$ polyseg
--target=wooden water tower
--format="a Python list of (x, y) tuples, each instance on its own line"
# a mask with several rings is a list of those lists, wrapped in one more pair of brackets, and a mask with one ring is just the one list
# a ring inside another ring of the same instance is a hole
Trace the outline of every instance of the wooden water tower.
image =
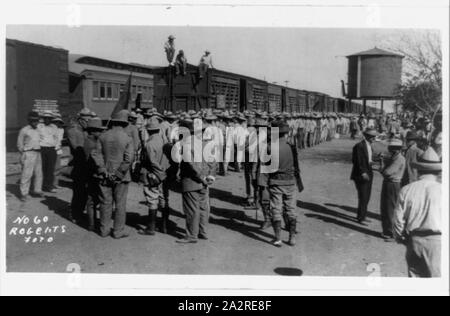
[(352, 100), (363, 100), (363, 108), (364, 114), (367, 114), (367, 100), (372, 100), (381, 101), (381, 110), (384, 111), (384, 100), (395, 100), (397, 89), (401, 83), (402, 69), (402, 64), (404, 56), (380, 49), (376, 48), (348, 56), (348, 90), (347, 94), (350, 104)]

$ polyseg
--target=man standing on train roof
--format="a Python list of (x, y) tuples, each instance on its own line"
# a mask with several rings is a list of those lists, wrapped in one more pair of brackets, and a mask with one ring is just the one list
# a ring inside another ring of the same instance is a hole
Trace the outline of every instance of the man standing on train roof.
[(199, 65), (199, 78), (202, 79), (204, 78), (209, 68), (213, 69), (214, 68), (212, 60), (211, 52), (208, 50), (206, 50), (204, 55), (201, 58)]
[(21, 162), (22, 170), (20, 182), (20, 190), (21, 194), (20, 199), (22, 202), (26, 202), (29, 196), (30, 189), (32, 178), (33, 180), (33, 185), (34, 195), (38, 197), (43, 197), (42, 188), (42, 163), (40, 149), (41, 151), (40, 142), (40, 135), (37, 128), (39, 123), (39, 115), (35, 112), (30, 112), (28, 115), (28, 125), (21, 129), (18, 136), (17, 147), (21, 155)]
[(169, 62), (169, 66), (172, 66), (174, 61), (176, 51), (175, 44), (175, 37), (172, 35), (170, 35), (167, 42), (165, 43), (164, 48), (168, 62)]
[[(132, 138), (128, 136), (124, 129), (129, 123), (128, 118), (129, 112), (125, 109), (115, 114), (111, 120), (111, 128), (102, 135), (99, 140), (99, 145), (92, 153), (92, 157), (103, 180), (101, 184), (101, 214), (100, 237), (107, 237), (111, 235), (114, 239), (127, 238), (129, 235), (125, 228), (126, 222), (126, 210), (129, 185), (131, 178), (130, 170), (132, 162), (134, 159), (134, 148)], [(112, 217), (114, 204), (115, 206), (114, 225), (112, 225)]]

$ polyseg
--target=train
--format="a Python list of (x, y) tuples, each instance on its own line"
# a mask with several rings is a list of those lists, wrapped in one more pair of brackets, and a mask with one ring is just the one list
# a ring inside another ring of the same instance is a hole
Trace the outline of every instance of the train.
[[(208, 108), (239, 111), (254, 110), (272, 112), (337, 112), (358, 114), (364, 112), (361, 104), (340, 98), (335, 98), (323, 93), (291, 88), (248, 76), (216, 69), (209, 69), (205, 78), (199, 79), (199, 68), (189, 63), (186, 76), (175, 76), (174, 67), (155, 67), (131, 63), (123, 63), (90, 56), (72, 55), (68, 50), (15, 40), (6, 39), (6, 105), (6, 143), (8, 151), (15, 151), (18, 132), (26, 123), (26, 114), (38, 103), (42, 101), (57, 105), (66, 123), (82, 108), (86, 107), (97, 113), (103, 119), (107, 120), (124, 89), (124, 85), (131, 71), (133, 75), (130, 108), (138, 104), (143, 108), (156, 107), (160, 112), (197, 110)], [(368, 107), (367, 112), (378, 113), (376, 109)]]
[[(198, 110), (209, 108), (233, 111), (256, 111), (279, 112), (333, 112), (359, 114), (364, 111), (362, 103), (352, 102), (342, 98), (336, 98), (320, 92), (303, 90), (283, 86), (263, 80), (214, 68), (208, 70), (206, 77), (200, 79), (198, 67), (188, 63), (185, 75), (176, 75), (174, 67), (159, 67), (152, 70), (154, 78), (154, 106), (160, 111), (170, 111), (174, 112), (181, 111)], [(368, 106), (367, 113), (379, 113), (379, 109)]]

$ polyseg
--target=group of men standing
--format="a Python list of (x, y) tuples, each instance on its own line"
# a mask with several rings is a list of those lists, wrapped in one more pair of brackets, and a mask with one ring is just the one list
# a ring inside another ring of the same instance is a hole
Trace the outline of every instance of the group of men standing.
[[(401, 124), (409, 130), (402, 136), (400, 126), (397, 130), (391, 129), (386, 130), (388, 154), (382, 153), (375, 155), (373, 145), (379, 133), (375, 127), (367, 127), (363, 133), (363, 141), (354, 146), (353, 153), (353, 167), (351, 179), (355, 182), (358, 194), (358, 210), (357, 221), (364, 225), (367, 219), (374, 175), (374, 170), (379, 171), (383, 177), (380, 207), (382, 226), (382, 232), (381, 236), (386, 242), (397, 241), (407, 244), (407, 259), (409, 275), (413, 277), (440, 277), (441, 229), (441, 185), (440, 181), (442, 169), (442, 138), (440, 130), (435, 130), (430, 140), (420, 132), (420, 126)], [(396, 122), (395, 117), (392, 122)]]
[(28, 125), (21, 129), (18, 136), (17, 145), (18, 150), (21, 155), (22, 172), (20, 182), (20, 198), (22, 202), (27, 202), (30, 196), (30, 189), (32, 189), (31, 195), (37, 197), (43, 197), (43, 192), (56, 193), (58, 186), (58, 168), (62, 151), (62, 142), (64, 134), (63, 121), (61, 115), (57, 112), (46, 111), (38, 112), (33, 111), (28, 114)]

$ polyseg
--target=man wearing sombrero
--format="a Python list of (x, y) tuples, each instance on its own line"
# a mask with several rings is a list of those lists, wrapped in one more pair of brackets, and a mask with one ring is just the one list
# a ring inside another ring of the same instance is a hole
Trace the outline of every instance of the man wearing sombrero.
[(387, 160), (381, 159), (381, 167), (380, 171), (384, 179), (382, 187), (381, 200), (380, 207), (383, 233), (382, 236), (387, 242), (394, 240), (393, 231), (393, 224), (394, 210), (396, 206), (401, 188), (401, 183), (404, 173), (405, 173), (406, 163), (405, 159), (402, 154), (403, 142), (399, 139), (392, 139), (388, 144), (388, 149), (391, 155)]
[(400, 193), (399, 201), (395, 210), (394, 229), (395, 236), (397, 240), (406, 244), (407, 250), (406, 257), (409, 277), (436, 278), (441, 277), (441, 192), (442, 188), (439, 179), (442, 173), (442, 164), (440, 158), (432, 148), (429, 148), (417, 161), (413, 166), (418, 170), (419, 180), (403, 188)]

